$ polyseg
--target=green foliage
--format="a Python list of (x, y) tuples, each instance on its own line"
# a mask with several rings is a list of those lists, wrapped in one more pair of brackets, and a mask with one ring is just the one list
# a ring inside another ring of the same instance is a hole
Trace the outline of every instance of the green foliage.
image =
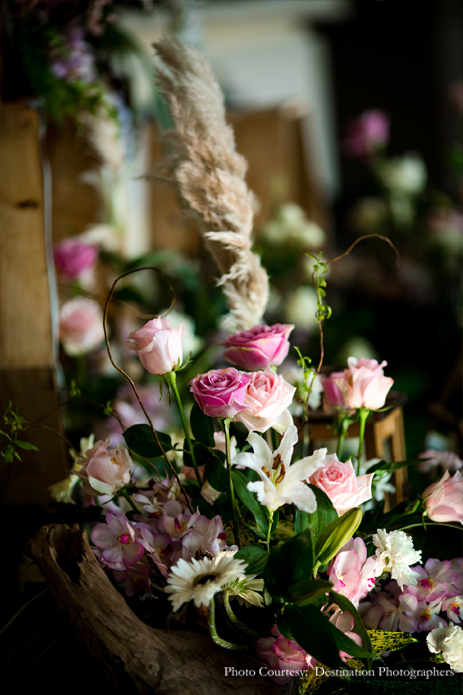
[(247, 489), (248, 480), (242, 472), (238, 471), (232, 471), (232, 480), (235, 491), (238, 497), (243, 504), (253, 515), (257, 525), (257, 530), (262, 537), (265, 537), (267, 530), (268, 520), (266, 510), (258, 502), (254, 494)]
[(300, 606), (315, 602), (329, 591), (333, 585), (331, 582), (324, 580), (306, 580), (294, 583), (289, 592), (290, 601)]
[(241, 559), (248, 563), (246, 570), (246, 574), (259, 574), (263, 572), (268, 559), (268, 555), (262, 545), (250, 545), (244, 547), (235, 554), (235, 559)]
[[(330, 600), (337, 605), (343, 612), (347, 611), (354, 617), (354, 632), (360, 636), (362, 640), (362, 647), (371, 653), (373, 650), (371, 641), (362, 619), (357, 610), (348, 598), (331, 590), (330, 595)], [(366, 664), (367, 669), (370, 669), (372, 660), (369, 657)]]
[(139, 425), (134, 425), (126, 429), (123, 434), (125, 442), (130, 449), (141, 456), (151, 459), (158, 458), (163, 454), (162, 449), (167, 452), (173, 449), (172, 443), (170, 435), (157, 431), (157, 435), (162, 448), (159, 445), (153, 432), (149, 426), (144, 424)]
[(305, 255), (315, 260), (316, 262), (313, 267), (314, 282), (317, 295), (317, 311), (315, 315), (318, 322), (320, 322), (330, 318), (332, 313), (331, 307), (323, 304), (323, 300), (326, 295), (326, 281), (320, 273), (326, 273), (327, 269), (326, 265), (322, 260), (322, 252), (320, 252), (318, 257), (307, 253)]
[(317, 541), (322, 531), (331, 523), (338, 519), (338, 514), (329, 497), (319, 488), (310, 484), (309, 486), (314, 493), (317, 500), (317, 509), (312, 513), (307, 515), (307, 524), (310, 530), (312, 542), (312, 546), (314, 550), (314, 563), (316, 558), (315, 549)]
[(341, 547), (347, 543), (360, 525), (362, 518), (362, 512), (358, 507), (350, 510), (340, 517), (326, 526), (319, 535), (315, 546), (315, 550), (319, 564), (324, 565), (334, 557)]
[[(38, 450), (36, 446), (29, 442), (17, 439), (18, 433), (26, 429), (29, 423), (17, 412), (13, 409), (12, 402), (8, 400), (8, 406), (3, 414), (3, 420), (5, 429), (0, 430), (0, 434), (7, 439), (8, 443), (0, 450), (0, 454), (4, 459), (6, 464), (11, 464), (15, 459), (22, 461), (20, 454), (16, 450), (17, 447), (23, 450), (34, 451)], [(9, 433), (4, 431), (9, 429)]]
[(195, 439), (203, 444), (207, 447), (213, 448), (215, 446), (214, 435), (214, 431), (212, 419), (204, 414), (196, 402), (195, 402), (191, 410), (190, 419), (190, 424), (193, 435)]
[(206, 479), (214, 489), (223, 492), (228, 492), (228, 476), (227, 471), (221, 463), (216, 458), (212, 458), (206, 465)]
[(264, 574), (265, 587), (274, 600), (281, 602), (291, 601), (291, 590), (293, 585), (304, 580), (311, 576), (313, 565), (313, 555), (310, 529), (303, 532), (292, 538), (272, 552), (267, 563)]
[(339, 650), (332, 626), (327, 618), (322, 614), (318, 608), (309, 604), (305, 606), (290, 605), (286, 607), (282, 619), (277, 620), (277, 625), (280, 630), (286, 629), (303, 649), (313, 657), (322, 663), (332, 668), (342, 667), (342, 662), (339, 655)]

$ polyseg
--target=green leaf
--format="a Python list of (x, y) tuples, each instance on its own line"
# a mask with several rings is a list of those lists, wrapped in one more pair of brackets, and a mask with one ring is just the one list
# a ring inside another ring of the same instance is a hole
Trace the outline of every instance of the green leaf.
[(248, 480), (242, 472), (238, 471), (232, 471), (232, 480), (237, 496), (244, 505), (254, 516), (258, 530), (262, 536), (265, 536), (267, 532), (268, 520), (267, 511), (257, 500), (254, 494), (247, 489)]
[(322, 614), (319, 609), (311, 605), (299, 606), (293, 604), (286, 607), (283, 616), (286, 629), (290, 631), (294, 639), (306, 652), (319, 661), (330, 668), (338, 668), (344, 666), (339, 655), (339, 650), (332, 627), (327, 617)]
[[(162, 451), (156, 440), (155, 436), (150, 427), (144, 424), (134, 425), (125, 430), (123, 434), (124, 439), (127, 445), (131, 450), (140, 455), (150, 459), (162, 456)], [(161, 445), (165, 452), (167, 452), (173, 449), (171, 438), (167, 433), (157, 432), (157, 436)]]
[(263, 572), (269, 556), (263, 547), (258, 545), (251, 545), (243, 548), (236, 553), (234, 557), (245, 561), (248, 565), (246, 569), (246, 574), (259, 574)]
[(315, 551), (319, 562), (322, 565), (328, 562), (335, 556), (342, 546), (348, 542), (360, 525), (362, 518), (362, 511), (358, 508), (353, 508), (326, 526), (320, 534), (315, 545)]
[(306, 530), (308, 525), (308, 516), (309, 516), (307, 512), (303, 512), (296, 508), (295, 518), (294, 533), (296, 535)]
[(410, 634), (405, 632), (392, 632), (380, 630), (367, 630), (372, 648), (375, 654), (379, 654), (384, 651), (397, 651), (414, 642), (418, 642), (418, 640)]
[[(354, 617), (354, 626), (353, 631), (360, 636), (362, 640), (363, 648), (369, 652), (373, 652), (371, 641), (362, 619), (361, 618), (357, 610), (348, 598), (336, 592), (332, 591), (330, 593), (330, 600), (341, 608), (342, 612), (347, 611)], [(368, 656), (366, 668), (369, 670), (371, 667), (372, 659)]]
[(311, 573), (313, 565), (313, 554), (310, 530), (309, 529), (294, 537), (272, 552), (267, 563), (264, 574), (265, 585), (272, 598), (283, 603), (290, 600), (290, 592), (293, 584), (305, 580)]
[(349, 637), (333, 625), (332, 626), (334, 636), (339, 650), (345, 652), (352, 657), (371, 658), (375, 655), (370, 651), (368, 651), (362, 647), (361, 647)]
[[(319, 488), (311, 484), (309, 486), (314, 493), (317, 501), (317, 507), (316, 511), (310, 514), (306, 514), (307, 519), (306, 528), (308, 526), (311, 532), (312, 546), (314, 550), (314, 562), (315, 560), (315, 545), (320, 534), (327, 525), (338, 518), (338, 514), (329, 497)], [(296, 513), (296, 520), (297, 518), (297, 511)]]
[(228, 483), (228, 475), (227, 471), (221, 463), (217, 459), (213, 458), (206, 464), (206, 479), (214, 489), (220, 492), (227, 492), (229, 488)]
[(424, 459), (416, 459), (404, 461), (392, 462), (380, 461), (370, 466), (366, 472), (368, 474), (373, 473), (379, 471), (384, 471), (388, 473), (392, 473), (402, 468), (422, 463)]
[(26, 450), (38, 451), (38, 447), (29, 442), (26, 441), (14, 440), (14, 444), (20, 448)]
[(208, 447), (212, 448), (215, 446), (214, 435), (214, 431), (212, 419), (204, 414), (203, 412), (195, 401), (191, 410), (190, 419), (190, 426), (195, 439)]
[(331, 582), (323, 580), (305, 580), (293, 584), (289, 592), (290, 601), (300, 606), (306, 605), (315, 601), (320, 597), (329, 592), (333, 585)]

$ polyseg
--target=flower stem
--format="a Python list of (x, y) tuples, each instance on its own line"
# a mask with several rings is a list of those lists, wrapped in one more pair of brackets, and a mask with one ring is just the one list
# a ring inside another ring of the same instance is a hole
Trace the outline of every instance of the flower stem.
[(274, 512), (269, 510), (268, 511), (268, 523), (266, 541), (267, 548), (267, 552), (270, 553), (270, 539), (273, 522), (273, 518)]
[(219, 637), (216, 630), (215, 619), (215, 603), (213, 597), (209, 606), (209, 612), (208, 625), (211, 637), (214, 642), (218, 645), (227, 649), (238, 651), (243, 651), (247, 650), (247, 646), (233, 643), (224, 640)]
[(339, 437), (337, 451), (337, 457), (340, 462), (342, 459), (342, 454), (344, 442), (348, 429), (352, 421), (350, 417), (346, 415), (341, 420), (339, 426)]
[(185, 435), (188, 445), (195, 472), (200, 488), (202, 487), (202, 481), (196, 461), (194, 451), (185, 417), (181, 400), (178, 390), (176, 380), (176, 373), (172, 371), (165, 375), (167, 382), (172, 388), (177, 404)]
[(228, 475), (228, 482), (232, 507), (233, 531), (234, 533), (235, 543), (239, 545), (238, 525), (236, 515), (236, 505), (233, 482), (231, 472), (230, 436), (229, 430), (230, 419), (226, 417), (223, 421), (226, 443), (226, 459)]
[(363, 446), (366, 422), (370, 413), (369, 409), (360, 408), (359, 411), (360, 426), (359, 437), (359, 447), (358, 454), (357, 471), (357, 475), (360, 475), (360, 470), (361, 462), (363, 451)]
[(133, 501), (129, 495), (126, 489), (122, 489), (121, 492), (122, 496), (128, 501), (133, 511), (136, 511), (134, 512), (139, 513), (139, 511), (135, 505)]
[(228, 592), (224, 591), (223, 595), (224, 605), (227, 615), (231, 622), (244, 633), (259, 637), (259, 635), (256, 631), (242, 623), (236, 616), (233, 611), (230, 605)]

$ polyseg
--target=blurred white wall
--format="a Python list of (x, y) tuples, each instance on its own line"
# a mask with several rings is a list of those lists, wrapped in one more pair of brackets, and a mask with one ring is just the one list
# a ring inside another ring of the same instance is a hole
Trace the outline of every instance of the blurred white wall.
[(210, 62), (228, 100), (234, 107), (259, 108), (273, 106), (295, 99), (308, 113), (306, 133), (311, 171), (321, 191), (329, 201), (335, 196), (339, 188), (338, 137), (335, 126), (332, 76), (328, 42), (310, 26), (314, 21), (341, 22), (352, 12), (350, 0), (224, 0), (213, 2), (198, 2), (192, 0), (174, 3), (177, 13), (174, 27), (171, 14), (164, 8), (155, 9), (151, 14), (125, 14), (123, 20), (127, 27), (133, 30), (147, 47), (164, 34), (176, 30), (181, 39), (196, 45)]

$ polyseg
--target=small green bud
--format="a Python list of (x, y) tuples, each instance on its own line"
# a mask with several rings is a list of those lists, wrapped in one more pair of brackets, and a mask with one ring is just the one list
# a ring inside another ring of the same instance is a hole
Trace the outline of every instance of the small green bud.
[(350, 540), (362, 521), (362, 512), (358, 507), (350, 510), (340, 517), (326, 526), (321, 533), (317, 540), (315, 547), (318, 562), (322, 565), (328, 563), (345, 544)]

